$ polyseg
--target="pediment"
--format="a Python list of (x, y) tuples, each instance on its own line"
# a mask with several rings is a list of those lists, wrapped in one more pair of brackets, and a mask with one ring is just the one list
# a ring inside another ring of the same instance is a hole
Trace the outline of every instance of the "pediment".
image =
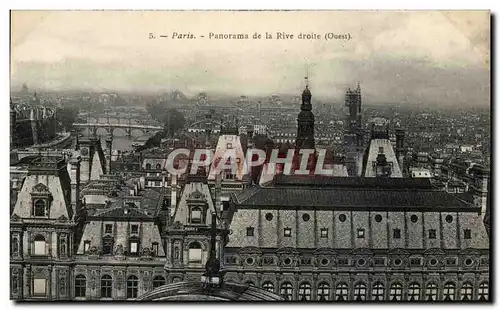
[(245, 248), (241, 248), (238, 252), (240, 254), (262, 254), (262, 252), (259, 248), (255, 247), (243, 247)]
[(42, 183), (38, 183), (32, 188), (31, 193), (34, 194), (50, 194), (49, 188), (44, 184)]
[(286, 254), (299, 254), (299, 250), (298, 252), (295, 248), (289, 247), (285, 247), (278, 249), (277, 252), (279, 255)]
[(400, 248), (396, 248), (391, 250), (387, 253), (390, 255), (407, 256), (411, 255), (410, 254), (410, 252), (404, 249)]
[(206, 200), (205, 195), (198, 190), (195, 190), (189, 194), (187, 199), (189, 200), (193, 200), (204, 201)]
[(354, 255), (366, 255), (370, 256), (375, 254), (369, 249), (367, 248), (357, 248), (351, 251), (353, 252), (350, 252)]
[(445, 253), (442, 249), (436, 248), (431, 248), (423, 252), (424, 255), (445, 255)]
[(467, 248), (462, 250), (459, 252), (459, 255), (477, 255), (477, 256), (481, 255), (480, 251), (476, 250), (478, 249), (471, 248)]
[(20, 221), (21, 219), (18, 215), (14, 213), (11, 217), (11, 221)]

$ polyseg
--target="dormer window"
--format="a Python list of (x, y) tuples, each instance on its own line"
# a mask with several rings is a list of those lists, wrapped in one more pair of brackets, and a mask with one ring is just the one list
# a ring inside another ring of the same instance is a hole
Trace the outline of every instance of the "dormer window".
[(158, 163), (156, 166), (156, 170), (161, 170), (161, 164)]
[(84, 241), (84, 254), (87, 254), (89, 250), (90, 246), (90, 242), (91, 241), (88, 240)]
[(136, 237), (131, 237), (129, 241), (129, 253), (132, 255), (137, 255), (139, 251), (139, 239)]
[(113, 225), (111, 224), (106, 224), (105, 227), (105, 234), (112, 234), (113, 230)]
[(46, 203), (44, 200), (40, 199), (34, 201), (34, 216), (40, 217), (44, 217), (47, 216), (46, 207)]
[(155, 242), (154, 242), (152, 244), (152, 251), (154, 256), (158, 256), (159, 250), (159, 243)]
[(138, 234), (138, 225), (134, 224), (135, 225), (131, 225), (131, 234)]
[(113, 254), (114, 239), (112, 237), (108, 236), (107, 236), (102, 239), (103, 246), (102, 249), (102, 254), (106, 255), (110, 255)]
[(190, 222), (193, 223), (198, 224), (202, 223), (202, 209), (199, 207), (194, 207), (191, 209), (190, 218)]
[(151, 164), (149, 163), (147, 163), (145, 167), (147, 171), (148, 170), (151, 170)]

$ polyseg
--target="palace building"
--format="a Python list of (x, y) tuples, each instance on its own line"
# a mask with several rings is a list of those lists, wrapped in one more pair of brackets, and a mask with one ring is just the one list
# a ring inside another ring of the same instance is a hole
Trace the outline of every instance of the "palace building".
[[(345, 135), (346, 161), (335, 161), (333, 176), (297, 175), (243, 173), (239, 166), (236, 173), (199, 168), (197, 175), (174, 176), (164, 173), (164, 155), (142, 161), (142, 171), (122, 173), (111, 168), (111, 142), (107, 140), (105, 152), (95, 138), (81, 139), (68, 162), (58, 158), (35, 157), (23, 163), (23, 174), (17, 172), (10, 221), (10, 260), (11, 300), (264, 300), (328, 301), (399, 300), (489, 300), (490, 275), (488, 172), (480, 167), (472, 168), (470, 191), (464, 195), (451, 194), (436, 186), (431, 178), (406, 178), (403, 172), (404, 130), (396, 129), (396, 149), (392, 145), (387, 127), (373, 126), (368, 137), (361, 129), (361, 87), (347, 93), (346, 102), (351, 112)], [(295, 149), (314, 149), (314, 115), (312, 111), (311, 91), (308, 84), (303, 92)], [(214, 153), (216, 158), (232, 149), (241, 166), (248, 145), (233, 127), (222, 129)]]

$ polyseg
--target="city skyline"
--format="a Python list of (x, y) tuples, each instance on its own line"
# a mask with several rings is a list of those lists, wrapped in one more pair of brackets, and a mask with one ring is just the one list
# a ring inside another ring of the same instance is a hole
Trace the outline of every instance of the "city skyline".
[[(190, 97), (199, 92), (220, 93), (231, 95), (298, 94), (304, 86), (303, 79), (308, 68), (313, 96), (341, 98), (346, 88), (360, 81), (363, 86), (363, 94), (370, 102), (482, 106), (489, 105), (489, 15), (487, 11), (465, 12), (369, 12), (304, 11), (294, 12), (164, 12), (160, 11), (110, 12), (89, 11), (31, 12), (13, 11), (11, 15), (11, 88), (19, 88), (25, 82), (33, 89), (47, 90), (136, 91), (158, 91), (179, 89)], [(301, 40), (252, 40), (251, 36), (256, 32), (264, 35), (266, 31), (274, 35), (282, 31), (290, 34), (331, 32), (340, 34), (349, 33), (353, 38), (347, 41)], [(148, 34), (172, 36), (173, 31), (191, 33), (197, 36), (210, 33), (248, 33), (249, 40), (179, 39), (163, 38), (149, 39)]]

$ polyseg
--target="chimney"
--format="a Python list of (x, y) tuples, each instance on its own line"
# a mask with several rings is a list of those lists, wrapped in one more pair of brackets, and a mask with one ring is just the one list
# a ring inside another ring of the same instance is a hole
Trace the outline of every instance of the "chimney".
[(81, 157), (79, 152), (75, 152), (70, 160), (71, 169), (70, 173), (71, 183), (71, 205), (73, 213), (72, 216), (74, 221), (76, 215), (80, 210), (80, 203), (79, 199), (80, 193), (80, 169)]
[(106, 172), (107, 174), (111, 174), (111, 166), (112, 148), (112, 141), (113, 143), (112, 135), (109, 135), (106, 139), (105, 144), (106, 142), (106, 157), (105, 155), (106, 163)]
[(396, 130), (396, 157), (399, 163), (399, 165), (402, 172), (404, 162), (403, 164), (405, 154), (404, 149), (404, 141), (405, 133), (404, 129), (398, 128)]
[(487, 204), (489, 176), (489, 170), (479, 165), (475, 165), (471, 168), (474, 178), (474, 182), (472, 188), (474, 205), (480, 207), (481, 207), (481, 214), (484, 219), (487, 212)]
[(170, 212), (169, 217), (173, 216), (174, 213), (176, 208), (177, 196), (177, 176), (176, 174), (172, 174), (171, 177), (171, 204), (169, 210)]

